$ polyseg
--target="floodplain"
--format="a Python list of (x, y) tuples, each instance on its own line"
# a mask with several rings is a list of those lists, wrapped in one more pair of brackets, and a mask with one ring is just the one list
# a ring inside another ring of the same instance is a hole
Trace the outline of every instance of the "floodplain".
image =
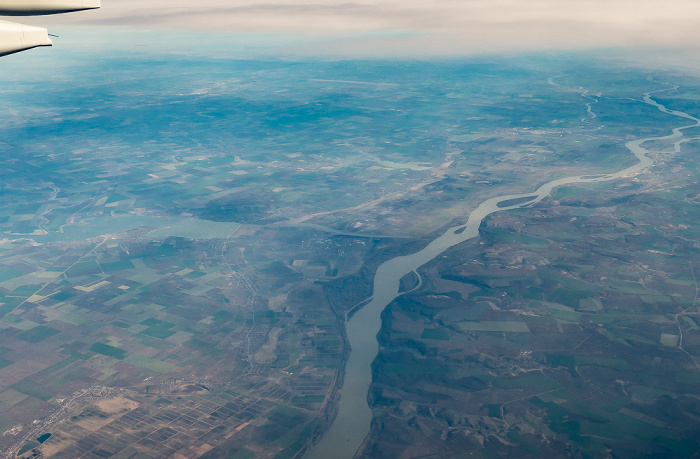
[[(75, 85), (68, 65), (49, 77), (33, 73), (37, 90), (21, 83), (33, 68), (0, 75), (0, 242), (0, 450), (4, 457), (299, 457), (328, 430), (337, 412), (349, 350), (345, 334), (345, 313), (361, 308), (371, 296), (373, 274), (383, 261), (419, 251), (446, 229), (461, 223), (478, 204), (491, 197), (531, 192), (559, 176), (610, 174), (637, 161), (624, 144), (635, 139), (666, 135), (683, 122), (643, 102), (649, 91), (664, 106), (699, 116), (698, 81), (685, 75), (600, 62), (593, 55), (478, 59), (441, 63), (353, 61), (220, 60), (146, 53), (126, 60), (118, 53), (80, 64), (82, 72), (102, 83)], [(660, 140), (644, 146), (653, 152), (653, 166), (630, 178), (560, 187), (551, 196), (526, 208), (494, 213), (481, 224), (478, 237), (445, 252), (403, 282), (402, 295), (384, 310), (369, 399), (374, 420), (359, 456), (392, 457), (555, 454), (603, 457), (612, 449), (627, 457), (649, 453), (688, 458), (698, 450), (698, 331), (697, 143), (690, 130), (678, 151)]]

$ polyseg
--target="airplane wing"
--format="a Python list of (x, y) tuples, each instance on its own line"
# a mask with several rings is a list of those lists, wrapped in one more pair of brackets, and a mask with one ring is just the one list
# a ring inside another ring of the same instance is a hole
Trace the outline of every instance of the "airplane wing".
[(23, 16), (40, 15), (57, 14), (90, 9), (95, 9), (100, 7), (100, 0), (0, 0), (0, 15), (9, 16)]
[(48, 35), (47, 29), (10, 22), (4, 21), (0, 21), (0, 56), (6, 55), (30, 49), (41, 46), (51, 46), (52, 42)]
[[(0, 0), (0, 16), (29, 16), (55, 14), (100, 8), (100, 0)], [(49, 37), (47, 29), (12, 22), (0, 21), (0, 56), (14, 53), (41, 46), (51, 46), (52, 42)]]

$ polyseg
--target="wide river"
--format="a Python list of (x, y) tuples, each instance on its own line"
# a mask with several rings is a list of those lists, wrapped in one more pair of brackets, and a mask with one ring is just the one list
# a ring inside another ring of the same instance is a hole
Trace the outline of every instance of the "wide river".
[(700, 125), (700, 120), (685, 113), (668, 109), (651, 98), (652, 92), (645, 94), (644, 101), (665, 113), (694, 121), (694, 124), (673, 129), (671, 134), (661, 137), (653, 137), (627, 142), (626, 146), (639, 160), (636, 164), (618, 172), (593, 176), (574, 176), (559, 179), (546, 183), (533, 192), (495, 197), (482, 202), (469, 216), (466, 224), (451, 228), (419, 252), (390, 259), (379, 266), (374, 276), (372, 300), (346, 321), (347, 335), (351, 350), (345, 369), (345, 376), (342, 387), (338, 413), (329, 430), (325, 432), (319, 442), (307, 451), (303, 459), (349, 459), (353, 457), (369, 433), (372, 419), (372, 412), (367, 402), (368, 389), (372, 381), (371, 364), (378, 353), (377, 335), (381, 326), (381, 314), (385, 307), (399, 296), (400, 280), (406, 274), (414, 272), (449, 248), (478, 236), (478, 230), (483, 219), (492, 213), (525, 207), (541, 201), (557, 187), (569, 184), (607, 181), (632, 176), (650, 166), (653, 162), (641, 144), (651, 141), (671, 141), (678, 152), (684, 140), (682, 130)]

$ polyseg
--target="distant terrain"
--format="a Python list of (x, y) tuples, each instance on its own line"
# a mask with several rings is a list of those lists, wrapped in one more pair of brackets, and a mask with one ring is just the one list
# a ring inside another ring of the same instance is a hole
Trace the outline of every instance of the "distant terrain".
[[(624, 145), (631, 140), (664, 136), (692, 121), (666, 113), (643, 101), (647, 93), (666, 108), (700, 118), (700, 79), (669, 69), (642, 69), (585, 53), (422, 62), (243, 60), (204, 58), (186, 50), (180, 54), (113, 54), (54, 67), (50, 74), (40, 72), (42, 62), (0, 75), (0, 355), (0, 453), (1, 457), (202, 458), (299, 457), (328, 430), (337, 412), (348, 353), (344, 320), (371, 298), (373, 274), (382, 262), (418, 251), (448, 228), (464, 223), (471, 210), (490, 197), (531, 192), (559, 176), (610, 174), (638, 161)], [(654, 165), (634, 176), (603, 182), (563, 186), (538, 203), (489, 215), (479, 227), (479, 237), (455, 246), (401, 281), (402, 294), (384, 310), (368, 398), (374, 419), (358, 457), (568, 456), (579, 457), (691, 457), (700, 451), (699, 180), (700, 128), (684, 130), (683, 144), (660, 140), (645, 144)], [(500, 208), (531, 201), (527, 197), (500, 203)]]

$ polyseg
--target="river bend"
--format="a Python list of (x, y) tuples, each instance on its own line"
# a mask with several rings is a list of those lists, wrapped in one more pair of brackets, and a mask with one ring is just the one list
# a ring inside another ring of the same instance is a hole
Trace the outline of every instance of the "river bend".
[(641, 146), (648, 141), (670, 141), (678, 153), (683, 142), (683, 129), (700, 126), (700, 120), (686, 113), (669, 109), (652, 99), (652, 94), (666, 90), (646, 92), (643, 101), (665, 113), (687, 119), (696, 123), (673, 129), (671, 134), (660, 137), (652, 137), (626, 142), (626, 147), (639, 159), (636, 164), (614, 173), (591, 176), (587, 175), (565, 177), (545, 183), (533, 192), (495, 197), (486, 200), (470, 213), (466, 224), (451, 228), (418, 252), (388, 260), (379, 266), (375, 274), (373, 295), (368, 303), (346, 321), (346, 331), (351, 350), (345, 369), (345, 376), (341, 391), (338, 414), (329, 430), (324, 433), (320, 441), (304, 455), (304, 459), (349, 459), (353, 457), (364, 441), (370, 430), (372, 411), (367, 402), (367, 394), (372, 381), (371, 364), (379, 352), (377, 335), (381, 327), (381, 313), (387, 305), (399, 296), (400, 280), (403, 276), (418, 269), (451, 247), (478, 236), (478, 230), (481, 223), (491, 213), (527, 207), (544, 200), (556, 188), (568, 184), (602, 182), (635, 175), (652, 165), (652, 159), (646, 154), (650, 152)]

